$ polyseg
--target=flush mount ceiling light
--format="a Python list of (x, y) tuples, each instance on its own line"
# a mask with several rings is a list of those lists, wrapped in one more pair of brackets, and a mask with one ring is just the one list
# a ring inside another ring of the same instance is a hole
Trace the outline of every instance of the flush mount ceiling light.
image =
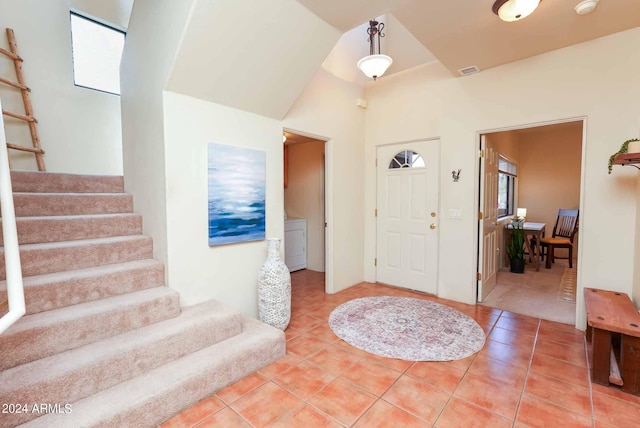
[(530, 15), (538, 6), (541, 0), (496, 0), (492, 8), (493, 12), (499, 16), (504, 21), (511, 22), (520, 20)]
[(598, 3), (598, 0), (585, 0), (583, 1), (582, 1), (577, 5), (574, 8), (577, 14), (582, 15), (587, 14), (593, 11), (596, 7)]
[[(357, 67), (367, 76), (375, 80), (384, 74), (393, 61), (391, 57), (380, 54), (380, 38), (386, 36), (382, 31), (384, 28), (384, 23), (380, 23), (372, 19), (369, 23), (369, 27), (366, 32), (369, 36), (368, 40), (370, 44), (370, 55), (364, 57), (357, 62)], [(377, 40), (377, 55), (376, 52), (375, 46)]]

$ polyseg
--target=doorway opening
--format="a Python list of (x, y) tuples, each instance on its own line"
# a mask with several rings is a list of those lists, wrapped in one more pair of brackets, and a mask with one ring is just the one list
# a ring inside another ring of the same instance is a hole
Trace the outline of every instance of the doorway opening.
[[(507, 229), (514, 218), (525, 213), (525, 220), (533, 229), (541, 227), (546, 238), (552, 236), (559, 209), (581, 209), (581, 193), (585, 120), (581, 118), (559, 122), (485, 132), (480, 134), (480, 161), (478, 265), (478, 303), (504, 310), (543, 319), (575, 325), (576, 319), (575, 295), (578, 291), (579, 253), (579, 227), (573, 242), (573, 268), (569, 267), (568, 260), (557, 259), (547, 268), (546, 258), (537, 265), (536, 255), (542, 257), (535, 244), (527, 248), (525, 273), (511, 273), (506, 248)], [(525, 232), (526, 239), (530, 241), (536, 232)], [(500, 169), (500, 160), (509, 167)]]
[(291, 272), (308, 271), (312, 273), (325, 273), (325, 292), (332, 292), (331, 265), (329, 257), (331, 246), (329, 225), (326, 218), (330, 218), (329, 190), (327, 169), (330, 161), (330, 141), (325, 138), (286, 129), (283, 131), (284, 149), (284, 234), (285, 262)]
[(402, 143), (378, 146), (376, 156), (377, 207), (376, 212), (376, 281), (385, 284), (437, 295), (439, 239), (437, 228), (439, 223), (439, 161), (440, 139), (429, 139)]

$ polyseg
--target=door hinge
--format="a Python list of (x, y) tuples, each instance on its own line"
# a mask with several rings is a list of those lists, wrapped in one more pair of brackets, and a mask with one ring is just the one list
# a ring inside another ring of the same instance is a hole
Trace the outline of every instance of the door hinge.
[(376, 157), (375, 161), (375, 165), (377, 168), (378, 164), (378, 160)]
[(378, 210), (376, 208), (374, 211), (374, 215), (376, 218), (378, 214)]
[(482, 280), (482, 275), (479, 271), (477, 274), (477, 280)]
[(485, 152), (482, 148), (482, 150), (479, 150), (479, 158), (484, 158), (485, 154)]
[(478, 218), (479, 220), (483, 220), (484, 217), (482, 212), (479, 212), (478, 214)]
[(374, 266), (377, 266), (377, 258), (375, 258), (374, 261)]

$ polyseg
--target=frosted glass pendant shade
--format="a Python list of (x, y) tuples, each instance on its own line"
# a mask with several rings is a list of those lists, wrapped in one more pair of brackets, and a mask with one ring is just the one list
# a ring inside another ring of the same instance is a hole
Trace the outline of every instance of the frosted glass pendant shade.
[(535, 11), (541, 0), (498, 0), (494, 3), (493, 10), (503, 21), (510, 22), (516, 21), (525, 18)]
[(386, 55), (380, 54), (372, 55), (364, 57), (357, 62), (357, 66), (364, 74), (370, 78), (376, 79), (378, 77), (382, 76), (393, 62), (392, 58)]

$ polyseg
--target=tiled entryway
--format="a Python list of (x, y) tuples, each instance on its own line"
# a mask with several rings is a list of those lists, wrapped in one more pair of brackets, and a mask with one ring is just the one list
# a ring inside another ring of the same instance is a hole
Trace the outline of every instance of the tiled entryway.
[[(178, 427), (367, 427), (561, 427), (624, 428), (640, 426), (640, 397), (622, 393), (619, 389), (590, 384), (584, 334), (570, 326), (480, 306), (466, 305), (391, 287), (364, 283), (333, 295), (324, 294), (324, 274), (305, 270), (292, 273), (292, 319), (287, 331), (287, 355), (278, 361), (230, 386), (162, 424), (161, 428)], [(429, 299), (455, 308), (474, 318), (487, 332), (487, 342), (480, 352), (463, 360), (448, 362), (410, 362), (385, 358), (366, 353), (347, 344), (333, 334), (326, 321), (334, 307), (350, 299), (376, 295), (389, 295)]]

